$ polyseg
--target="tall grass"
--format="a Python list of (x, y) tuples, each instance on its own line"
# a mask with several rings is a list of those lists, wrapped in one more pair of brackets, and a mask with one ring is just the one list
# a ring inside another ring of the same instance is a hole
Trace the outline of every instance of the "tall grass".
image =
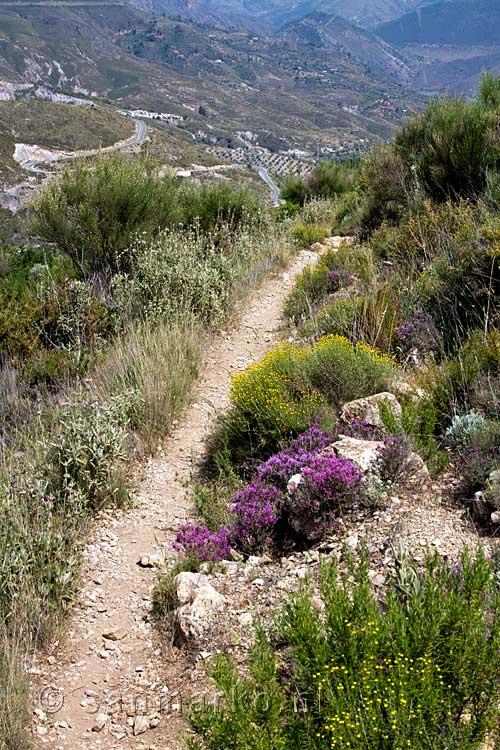
[(139, 451), (154, 451), (188, 401), (204, 350), (212, 334), (226, 322), (238, 303), (266, 272), (285, 264), (292, 251), (285, 235), (263, 216), (259, 221), (249, 221), (237, 227), (233, 222), (219, 224), (214, 231), (205, 232), (199, 227), (164, 231), (150, 242), (135, 239), (130, 246), (128, 269), (113, 277), (109, 286), (118, 335), (103, 348), (99, 357), (81, 382), (70, 384), (55, 397), (45, 393), (29, 408), (30, 421), (13, 425), (0, 460), (0, 718), (2, 750), (20, 750), (25, 747), (28, 692), (21, 670), (31, 647), (47, 643), (55, 636), (76, 595), (82, 547), (96, 508), (127, 501), (127, 461)]
[(140, 395), (140, 408), (136, 418), (135, 427), (147, 451), (153, 452), (187, 402), (193, 381), (198, 376), (203, 341), (206, 334), (199, 322), (189, 318), (177, 321), (169, 326), (161, 326), (155, 329), (141, 322), (134, 325), (115, 341), (109, 351), (91, 374), (94, 389), (100, 400), (106, 401), (114, 394), (130, 391)]

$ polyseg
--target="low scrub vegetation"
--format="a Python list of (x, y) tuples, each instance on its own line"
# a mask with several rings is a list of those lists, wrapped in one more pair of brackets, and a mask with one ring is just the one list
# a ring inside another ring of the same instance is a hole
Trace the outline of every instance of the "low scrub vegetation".
[(218, 432), (214, 437), (215, 450), (225, 450), (237, 467), (251, 458), (266, 456), (279, 449), (281, 442), (297, 436), (304, 431), (319, 417), (327, 426), (335, 422), (335, 413), (347, 401), (386, 390), (397, 373), (397, 366), (390, 357), (364, 343), (354, 344), (346, 338), (334, 335), (323, 337), (315, 345), (299, 347), (285, 344), (265, 356), (263, 360), (234, 378), (231, 389), (231, 409), (222, 419)]
[[(50, 245), (2, 248), (0, 254), (0, 355), (1, 436), (0, 489), (0, 635), (5, 651), (0, 662), (4, 707), (26, 701), (24, 682), (18, 678), (19, 655), (52, 639), (75, 595), (82, 546), (95, 511), (104, 506), (125, 504), (129, 501), (127, 467), (131, 458), (156, 449), (188, 401), (207, 337), (223, 323), (239, 297), (267, 271), (285, 261), (292, 247), (253, 194), (223, 186), (184, 185), (169, 175), (162, 178), (152, 161), (119, 157), (78, 164), (45, 187), (34, 207), (31, 229)], [(24, 723), (21, 709), (1, 722), (10, 747), (21, 746)]]
[(459, 565), (451, 565), (437, 556), (427, 559), (424, 571), (406, 570), (390, 581), (383, 602), (376, 597), (369, 581), (367, 560), (354, 564), (342, 578), (335, 564), (323, 565), (321, 594), (326, 608), (320, 612), (307, 585), (288, 602), (278, 619), (279, 658), (264, 631), (260, 630), (251, 660), (249, 676), (240, 676), (230, 656), (217, 656), (210, 675), (221, 698), (215, 703), (193, 704), (189, 716), (194, 735), (186, 744), (193, 750), (222, 750), (252, 748), (330, 750), (334, 748), (399, 748), (476, 750), (488, 735), (491, 742), (496, 735), (497, 708), (500, 680), (498, 661), (500, 598), (493, 564), (480, 556), (473, 561), (465, 550)]
[[(216, 563), (231, 557), (266, 553), (277, 559), (288, 552), (326, 543), (362, 513), (365, 518), (397, 489), (403, 491), (416, 466), (420, 493), (426, 489), (427, 468), (449, 499), (471, 510), (482, 534), (497, 533), (500, 525), (500, 286), (498, 80), (485, 77), (475, 102), (453, 99), (430, 103), (423, 113), (405, 124), (393, 143), (375, 151), (357, 166), (322, 166), (307, 180), (290, 180), (285, 187), (287, 221), (296, 222), (295, 238), (312, 243), (324, 232), (356, 230), (357, 244), (346, 243), (337, 251), (323, 247), (318, 263), (301, 274), (285, 305), (290, 338), (232, 381), (230, 408), (214, 430), (206, 466), (195, 493), (200, 520), (179, 529), (175, 543), (180, 560)], [(363, 553), (356, 564), (345, 550), (341, 571), (329, 561), (322, 568), (321, 604), (307, 583), (286, 606), (267, 634), (261, 626), (247, 673), (241, 677), (230, 658), (216, 657), (211, 674), (222, 699), (217, 704), (193, 704), (189, 719), (195, 735), (186, 741), (193, 750), (236, 748), (450, 748), (475, 750), (497, 743), (500, 674), (496, 664), (500, 592), (495, 564), (478, 549), (452, 562), (435, 554), (422, 565), (402, 556), (382, 591), (370, 585), (369, 564)], [(345, 416), (373, 393), (378, 408), (365, 419)], [(369, 468), (363, 465), (358, 450), (372, 451)]]

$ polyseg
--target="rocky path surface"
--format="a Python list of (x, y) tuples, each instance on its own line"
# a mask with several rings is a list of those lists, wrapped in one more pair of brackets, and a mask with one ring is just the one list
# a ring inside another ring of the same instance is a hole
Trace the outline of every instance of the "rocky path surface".
[(107, 511), (102, 513), (86, 551), (82, 588), (64, 643), (54, 645), (53, 653), (39, 657), (33, 669), (35, 716), (33, 728), (36, 746), (60, 750), (135, 748), (172, 750), (183, 747), (177, 736), (180, 725), (180, 699), (176, 686), (184, 666), (189, 674), (189, 657), (172, 649), (165, 659), (150, 615), (152, 590), (155, 583), (156, 569), (150, 566), (158, 555), (172, 556), (172, 541), (178, 526), (192, 515), (192, 506), (189, 488), (193, 467), (200, 458), (215, 415), (227, 406), (230, 378), (273, 347), (282, 335), (283, 322), (281, 312), (284, 300), (299, 273), (318, 256), (305, 250), (297, 256), (286, 271), (266, 280), (251, 296), (232, 331), (215, 339), (206, 353), (202, 377), (197, 384), (193, 402), (167, 441), (161, 454), (148, 463), (133, 508), (127, 512)]

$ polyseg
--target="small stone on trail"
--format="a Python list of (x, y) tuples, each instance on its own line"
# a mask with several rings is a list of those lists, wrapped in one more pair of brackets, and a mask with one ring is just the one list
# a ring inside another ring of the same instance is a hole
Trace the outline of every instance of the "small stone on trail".
[(147, 731), (150, 727), (150, 722), (148, 717), (144, 716), (137, 716), (134, 721), (133, 732), (134, 736), (139, 735)]
[(102, 712), (97, 714), (92, 730), (94, 732), (100, 732), (104, 727), (108, 719), (108, 715)]
[(251, 626), (253, 622), (253, 615), (249, 612), (244, 612), (239, 615), (239, 621), (242, 626)]
[(102, 636), (105, 639), (113, 641), (119, 641), (124, 639), (128, 635), (128, 631), (122, 627), (118, 627), (112, 630), (103, 632)]

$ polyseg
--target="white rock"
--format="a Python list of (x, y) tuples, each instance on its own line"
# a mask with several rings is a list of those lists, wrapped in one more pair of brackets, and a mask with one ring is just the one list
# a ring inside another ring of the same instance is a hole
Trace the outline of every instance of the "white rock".
[(207, 584), (194, 589), (191, 600), (181, 606), (176, 610), (177, 620), (178, 624), (183, 635), (186, 639), (196, 639), (200, 638), (211, 629), (215, 623), (220, 620), (220, 612), (224, 610), (226, 603), (225, 597), (217, 591), (208, 581)]
[(289, 480), (287, 485), (287, 489), (290, 494), (294, 492), (299, 486), (303, 481), (302, 473), (301, 475), (300, 473), (292, 476)]
[(198, 590), (202, 587), (211, 585), (206, 575), (200, 573), (186, 572), (181, 572), (174, 578), (174, 587), (175, 585), (177, 599), (180, 605), (183, 605), (193, 601)]
[(336, 455), (350, 460), (358, 466), (362, 471), (367, 472), (371, 470), (378, 461), (378, 449), (384, 444), (379, 441), (360, 440), (355, 438), (345, 436), (332, 444), (331, 448)]
[(136, 716), (133, 727), (133, 733), (135, 737), (147, 731), (150, 727), (150, 722), (149, 717), (145, 716)]
[(244, 612), (240, 614), (238, 618), (241, 625), (245, 627), (251, 626), (253, 623), (253, 617), (252, 613), (248, 612)]

